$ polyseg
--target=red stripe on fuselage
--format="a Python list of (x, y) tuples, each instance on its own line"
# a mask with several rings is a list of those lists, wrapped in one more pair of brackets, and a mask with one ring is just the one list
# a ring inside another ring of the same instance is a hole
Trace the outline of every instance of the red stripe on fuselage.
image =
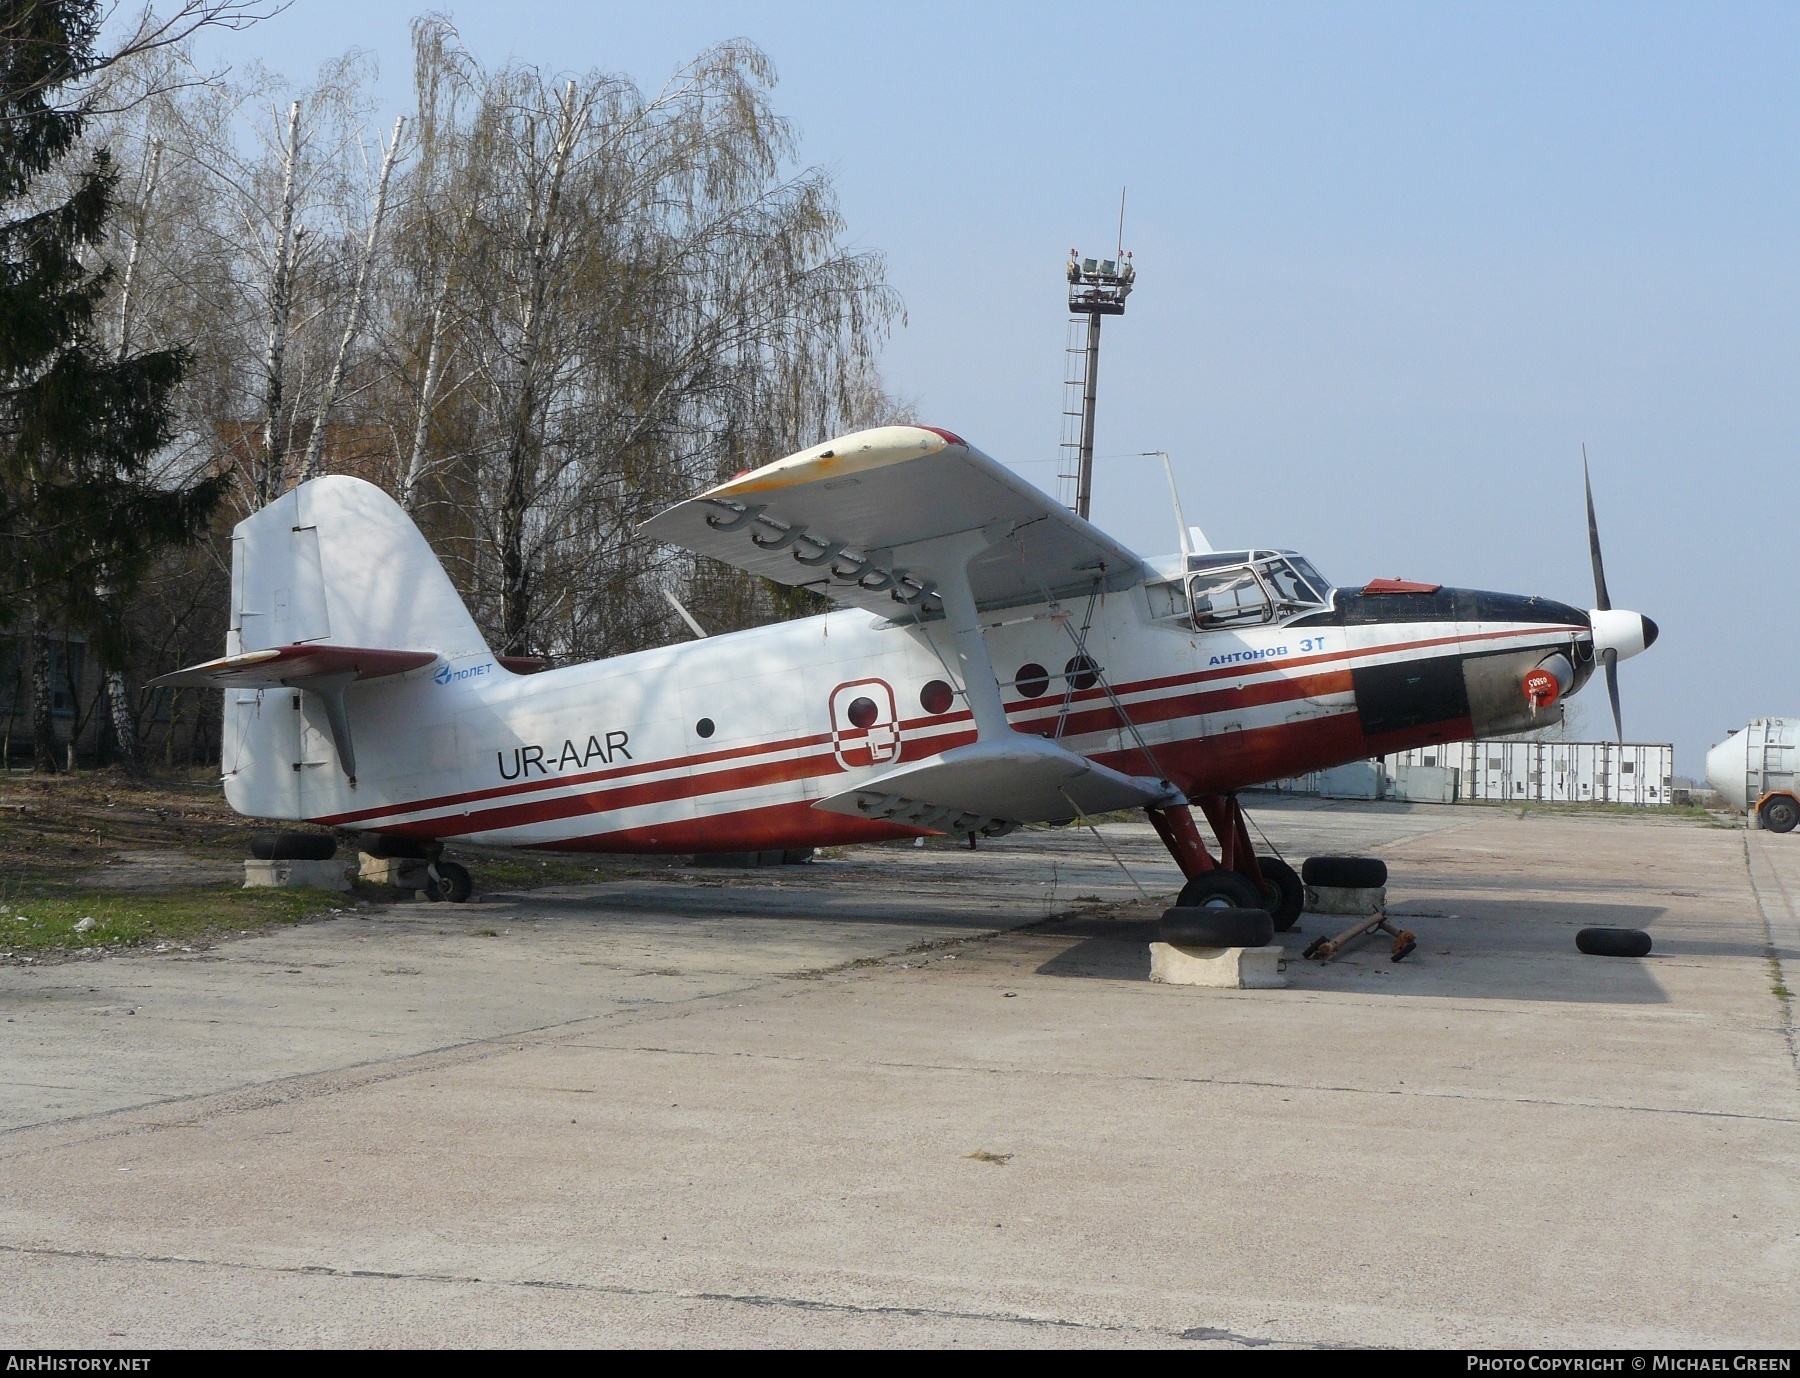
[(759, 806), (732, 813), (711, 815), (523, 845), (532, 850), (643, 853), (747, 852), (844, 845), (926, 835), (927, 830), (902, 827), (888, 822), (837, 814), (816, 809), (809, 800)]

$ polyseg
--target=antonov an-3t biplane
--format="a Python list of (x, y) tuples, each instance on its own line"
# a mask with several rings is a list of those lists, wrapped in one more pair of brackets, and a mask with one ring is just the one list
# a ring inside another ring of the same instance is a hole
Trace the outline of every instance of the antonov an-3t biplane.
[[(1142, 559), (951, 432), (906, 424), (852, 433), (743, 474), (653, 517), (646, 534), (786, 584), (815, 588), (843, 606), (825, 615), (532, 674), (493, 654), (419, 530), (382, 490), (348, 476), (302, 483), (235, 528), (228, 654), (160, 681), (226, 689), (222, 767), (227, 800), (244, 815), (306, 821), (364, 833), (365, 850), (409, 838), (433, 861), (443, 841), (584, 852), (761, 852), (933, 834), (997, 836), (1023, 825), (1142, 807), (1189, 880), (1181, 902), (1263, 906), (1286, 928), (1300, 908), (1299, 882), (1284, 864), (1256, 855), (1236, 793), (1249, 786), (1406, 748), (1545, 726), (1603, 662), (1617, 703), (1615, 664), (1655, 640), (1649, 619), (1609, 608), (1595, 536), (1596, 611), (1541, 599), (1379, 579), (1355, 591), (1334, 588), (1300, 555), (1267, 549)], [(468, 874), (447, 864), (430, 872), (451, 899), (467, 896)], [(1210, 850), (1188, 809), (1199, 804), (1217, 841)]]

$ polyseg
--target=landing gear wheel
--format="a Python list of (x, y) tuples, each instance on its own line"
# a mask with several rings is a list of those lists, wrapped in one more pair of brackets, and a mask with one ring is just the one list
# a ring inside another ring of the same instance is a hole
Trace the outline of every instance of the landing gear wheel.
[(1275, 932), (1285, 932), (1292, 928), (1304, 908), (1305, 896), (1304, 885), (1298, 873), (1284, 861), (1274, 857), (1258, 856), (1257, 861), (1264, 879), (1264, 907), (1270, 911)]
[(1765, 801), (1759, 811), (1763, 827), (1769, 832), (1784, 833), (1792, 831), (1800, 821), (1800, 804), (1790, 797), (1776, 796)]
[(1230, 947), (1265, 947), (1273, 939), (1269, 912), (1260, 908), (1187, 908), (1175, 907), (1164, 912), (1159, 922), (1158, 933), (1160, 941), (1176, 946), (1221, 948)]
[(436, 867), (439, 879), (429, 892), (433, 899), (457, 903), (467, 902), (472, 893), (472, 878), (467, 869), (455, 862), (440, 861)]
[(1263, 909), (1263, 897), (1254, 883), (1241, 874), (1220, 868), (1201, 873), (1186, 882), (1174, 907), (1188, 909), (1210, 908)]

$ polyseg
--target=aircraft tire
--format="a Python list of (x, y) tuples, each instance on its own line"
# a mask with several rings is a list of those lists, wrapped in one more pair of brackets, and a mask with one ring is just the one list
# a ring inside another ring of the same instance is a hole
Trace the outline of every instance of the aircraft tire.
[(1759, 811), (1763, 827), (1768, 831), (1776, 833), (1786, 833), (1792, 831), (1800, 821), (1800, 805), (1787, 796), (1775, 796), (1765, 801)]
[(1337, 856), (1321, 856), (1307, 858), (1302, 866), (1301, 875), (1305, 885), (1358, 889), (1372, 889), (1385, 886), (1388, 879), (1388, 872), (1385, 862), (1378, 858)]
[(1287, 863), (1275, 857), (1259, 856), (1257, 860), (1265, 882), (1265, 905), (1271, 915), (1275, 932), (1285, 932), (1292, 928), (1302, 912), (1305, 902), (1305, 889), (1300, 875)]
[(472, 877), (466, 868), (456, 862), (440, 861), (436, 867), (439, 877), (433, 898), (454, 903), (468, 902), (473, 890)]
[(1650, 936), (1642, 930), (1610, 927), (1588, 927), (1579, 930), (1576, 936), (1576, 946), (1583, 954), (1622, 957), (1641, 957), (1649, 954), (1653, 945)]
[(1263, 909), (1263, 897), (1257, 886), (1246, 877), (1234, 871), (1217, 868), (1189, 879), (1180, 892), (1174, 907), (1184, 909), (1219, 908), (1226, 909)]
[(258, 833), (251, 840), (251, 856), (259, 860), (330, 860), (335, 856), (337, 845), (335, 836), (328, 833), (293, 832), (289, 833)]
[(1273, 925), (1270, 912), (1259, 907), (1235, 908), (1186, 908), (1178, 906), (1166, 910), (1159, 921), (1158, 932), (1160, 941), (1182, 947), (1264, 947), (1272, 943)]

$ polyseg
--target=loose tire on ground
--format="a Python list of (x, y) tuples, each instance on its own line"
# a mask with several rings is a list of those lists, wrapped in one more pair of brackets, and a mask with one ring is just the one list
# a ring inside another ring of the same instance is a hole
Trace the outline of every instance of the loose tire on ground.
[(1177, 906), (1166, 910), (1159, 921), (1158, 932), (1161, 941), (1183, 947), (1261, 947), (1270, 945), (1273, 935), (1273, 923), (1269, 911), (1259, 908), (1185, 908)]
[(259, 860), (330, 860), (335, 856), (337, 845), (336, 837), (327, 833), (261, 833), (254, 836), (251, 843), (251, 856)]
[(1300, 875), (1287, 863), (1275, 857), (1260, 856), (1256, 859), (1265, 881), (1264, 906), (1270, 912), (1275, 932), (1285, 932), (1291, 929), (1305, 906), (1305, 889)]
[(1212, 908), (1261, 909), (1264, 898), (1255, 884), (1242, 874), (1220, 868), (1203, 873), (1188, 880), (1179, 894), (1175, 907), (1189, 909)]
[(1385, 886), (1388, 879), (1388, 872), (1385, 862), (1378, 858), (1333, 856), (1310, 857), (1303, 863), (1301, 874), (1305, 885), (1358, 889), (1370, 889)]
[(1785, 833), (1792, 831), (1800, 821), (1800, 804), (1788, 796), (1776, 796), (1765, 801), (1759, 811), (1763, 827), (1770, 832)]
[(473, 887), (471, 874), (461, 864), (441, 860), (436, 867), (439, 877), (436, 888), (436, 898), (453, 903), (464, 903), (471, 897)]
[(1576, 940), (1577, 949), (1584, 954), (1623, 957), (1643, 957), (1652, 950), (1651, 937), (1643, 930), (1608, 927), (1588, 927), (1577, 931)]

